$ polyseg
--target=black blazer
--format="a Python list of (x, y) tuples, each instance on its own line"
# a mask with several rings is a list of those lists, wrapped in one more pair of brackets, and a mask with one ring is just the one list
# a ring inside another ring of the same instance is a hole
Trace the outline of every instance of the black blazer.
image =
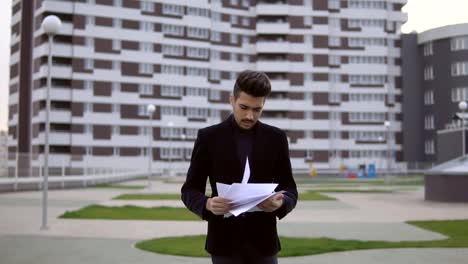
[(264, 124), (259, 121), (253, 128), (255, 133), (251, 157), (249, 157), (251, 173), (249, 183), (278, 183), (277, 191), (285, 191), (285, 196), (283, 206), (272, 213), (262, 212), (249, 212), (236, 217), (225, 218), (221, 216), (214, 215), (211, 211), (206, 210), (205, 205), (208, 198), (205, 194), (207, 177), (209, 178), (212, 191), (211, 197), (218, 196), (216, 182), (231, 184), (237, 182), (241, 182), (244, 168), (237, 155), (236, 143), (234, 137), (233, 125), (234, 119), (232, 114), (228, 119), (219, 124), (199, 130), (192, 154), (191, 163), (187, 175), (186, 181), (181, 189), (182, 199), (187, 208), (208, 222), (208, 230), (205, 248), (210, 254), (218, 256), (242, 255), (249, 255), (270, 256), (275, 254), (281, 249), (276, 227), (276, 216), (280, 219), (287, 215), (296, 205), (298, 195), (296, 185), (292, 175), (287, 138), (284, 132), (275, 127)]

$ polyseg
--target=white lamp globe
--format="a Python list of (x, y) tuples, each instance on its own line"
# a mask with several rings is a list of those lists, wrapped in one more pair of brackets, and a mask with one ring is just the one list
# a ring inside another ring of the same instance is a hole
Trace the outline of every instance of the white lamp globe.
[(458, 106), (460, 110), (465, 111), (467, 108), (467, 103), (466, 101), (463, 101), (459, 102)]
[(151, 114), (154, 113), (155, 109), (155, 105), (153, 104), (149, 104), (147, 107), (148, 114), (149, 113)]
[(46, 34), (53, 35), (57, 34), (62, 24), (61, 20), (56, 16), (54, 15), (48, 15), (43, 21), (41, 26)]

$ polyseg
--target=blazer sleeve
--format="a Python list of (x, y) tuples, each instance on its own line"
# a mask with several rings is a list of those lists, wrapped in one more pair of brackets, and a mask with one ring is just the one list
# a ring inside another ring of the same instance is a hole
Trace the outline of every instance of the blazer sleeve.
[(283, 205), (278, 209), (274, 212), (279, 219), (281, 219), (294, 209), (296, 205), (298, 197), (298, 193), (295, 181), (294, 182), (289, 154), (289, 149), (286, 134), (282, 131), (280, 141), (280, 149), (277, 160), (276, 164), (277, 164), (276, 174), (278, 185), (275, 191), (284, 191)]
[(202, 130), (199, 130), (192, 152), (190, 166), (187, 175), (186, 180), (181, 189), (181, 198), (186, 207), (191, 211), (199, 216), (204, 220), (208, 220), (213, 214), (205, 208), (206, 203), (208, 198), (205, 194), (208, 175), (209, 162), (208, 149), (206, 137)]

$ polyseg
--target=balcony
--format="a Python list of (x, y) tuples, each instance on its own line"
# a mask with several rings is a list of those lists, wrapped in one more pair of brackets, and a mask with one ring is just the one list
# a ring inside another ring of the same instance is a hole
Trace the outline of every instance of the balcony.
[(272, 41), (266, 42), (257, 42), (256, 45), (256, 51), (260, 53), (287, 53), (289, 49), (290, 46), (288, 42), (276, 42)]
[(288, 22), (284, 22), (280, 21), (282, 22), (268, 22), (270, 23), (265, 22), (261, 22), (257, 23), (256, 30), (257, 34), (288, 34), (290, 30)]
[(289, 8), (287, 4), (271, 4), (261, 3), (256, 6), (256, 11), (257, 15), (288, 15), (289, 11)]

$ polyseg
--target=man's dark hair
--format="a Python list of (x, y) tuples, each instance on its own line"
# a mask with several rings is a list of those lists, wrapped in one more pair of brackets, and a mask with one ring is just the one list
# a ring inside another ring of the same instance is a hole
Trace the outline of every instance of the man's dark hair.
[(241, 91), (246, 93), (254, 97), (266, 97), (270, 94), (271, 90), (271, 86), (270, 81), (268, 77), (265, 73), (256, 71), (246, 70), (241, 72), (237, 78), (235, 85), (234, 84), (233, 94), (236, 99), (239, 97)]

